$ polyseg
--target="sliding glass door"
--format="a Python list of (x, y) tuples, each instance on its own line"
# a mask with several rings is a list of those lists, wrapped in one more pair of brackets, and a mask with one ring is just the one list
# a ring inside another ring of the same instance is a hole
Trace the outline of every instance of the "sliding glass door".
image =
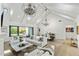
[(26, 34), (26, 28), (24, 27), (19, 27), (19, 36), (22, 36)]
[(28, 34), (31, 36), (35, 34), (34, 33), (33, 27), (29, 27), (28, 33), (29, 32)]
[(34, 33), (33, 27), (28, 27), (16, 26), (9, 26), (9, 36), (27, 36), (29, 37), (35, 34)]
[(16, 26), (9, 26), (9, 36), (18, 36), (18, 27)]

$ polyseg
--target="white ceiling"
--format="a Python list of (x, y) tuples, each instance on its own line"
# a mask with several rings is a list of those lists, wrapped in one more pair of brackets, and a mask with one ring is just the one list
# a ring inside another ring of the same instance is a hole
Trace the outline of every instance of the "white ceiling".
[(48, 9), (49, 8), (55, 11), (62, 13), (62, 14), (70, 16), (75, 18), (79, 13), (79, 4), (65, 4), (67, 3), (63, 4), (59, 3), (59, 4), (47, 4), (46, 7), (48, 5)]
[[(72, 3), (74, 4), (65, 3), (67, 4), (63, 3), (48, 3), (42, 4), (44, 3), (36, 4), (38, 3), (32, 4), (36, 6), (36, 14), (33, 16), (31, 21), (30, 22), (27, 18), (27, 16), (25, 16), (23, 9), (24, 7), (23, 6), (24, 4), (20, 3), (4, 3), (6, 4), (2, 4), (2, 8), (7, 8), (8, 9), (8, 13), (6, 14), (4, 19), (8, 19), (6, 20), (11, 21), (14, 23), (17, 22), (22, 24), (23, 23), (28, 23), (29, 21), (30, 24), (34, 23), (38, 23), (42, 21), (45, 17), (45, 13), (46, 15), (45, 10), (44, 10), (46, 6), (48, 9), (48, 13), (47, 14), (50, 15), (63, 18), (70, 20), (75, 20), (76, 18), (79, 14), (79, 4), (76, 4)], [(27, 3), (25, 4), (26, 5), (27, 5)], [(5, 23), (6, 23), (6, 22), (5, 21)]]

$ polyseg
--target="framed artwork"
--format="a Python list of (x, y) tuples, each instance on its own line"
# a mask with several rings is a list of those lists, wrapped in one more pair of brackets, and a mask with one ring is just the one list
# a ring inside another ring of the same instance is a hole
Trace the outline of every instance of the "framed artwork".
[(79, 26), (77, 26), (77, 34), (79, 34)]
[(70, 28), (68, 26), (66, 29), (66, 32), (70, 32)]
[(74, 28), (72, 26), (71, 31), (72, 32), (74, 32)]
[(74, 32), (74, 28), (72, 27), (67, 27), (66, 30), (66, 32)]

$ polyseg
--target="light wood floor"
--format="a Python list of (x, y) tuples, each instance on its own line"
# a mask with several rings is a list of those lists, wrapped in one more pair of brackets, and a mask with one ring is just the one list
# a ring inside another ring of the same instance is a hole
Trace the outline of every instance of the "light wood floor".
[(64, 43), (65, 42), (61, 40), (57, 40), (53, 42), (51, 41), (52, 42), (48, 42), (48, 47), (52, 45), (55, 45), (55, 56), (79, 56), (79, 48), (73, 47), (69, 45)]
[[(51, 48), (52, 45), (56, 46), (55, 47), (55, 56), (79, 56), (79, 48), (76, 48), (68, 45), (64, 43), (65, 42), (61, 39), (62, 40), (49, 41), (48, 42), (47, 46), (45, 46)], [(8, 42), (7, 42), (5, 43), (4, 44), (4, 51), (10, 49), (9, 44), (8, 46)], [(7, 55), (10, 56), (8, 55), (15, 56), (11, 53), (8, 53), (10, 54), (5, 54)]]

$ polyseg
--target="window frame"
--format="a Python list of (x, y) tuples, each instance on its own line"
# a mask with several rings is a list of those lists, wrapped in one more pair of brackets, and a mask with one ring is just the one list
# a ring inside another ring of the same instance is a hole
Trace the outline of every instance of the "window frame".
[(11, 31), (11, 27), (17, 27), (17, 36), (19, 36), (18, 29), (19, 31), (18, 27), (19, 29), (19, 26), (11, 25), (9, 27), (9, 37), (12, 37), (11, 33), (12, 35)]
[[(10, 25), (9, 28), (9, 37), (12, 37), (11, 33), (12, 35), (11, 31), (11, 27), (17, 27), (17, 36), (20, 36), (19, 33), (20, 35), (19, 31), (20, 27), (26, 27), (24, 26), (20, 26)], [(32, 28), (32, 34), (30, 35), (34, 35), (34, 27), (27, 27), (28, 29)], [(30, 32), (29, 31), (31, 30), (28, 30), (28, 36)]]

